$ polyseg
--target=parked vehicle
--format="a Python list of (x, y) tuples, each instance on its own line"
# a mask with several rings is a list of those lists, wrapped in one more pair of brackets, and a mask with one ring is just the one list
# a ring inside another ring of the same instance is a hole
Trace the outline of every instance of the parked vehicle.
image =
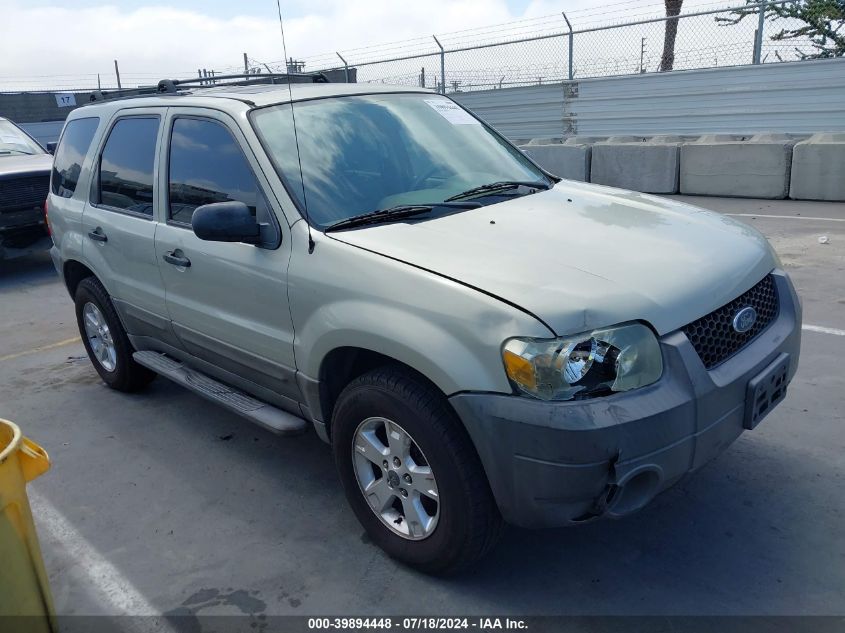
[(72, 111), (59, 144), (49, 201), (55, 265), (75, 302), (80, 332), (93, 365), (107, 386), (124, 391), (139, 390), (159, 373), (280, 434), (313, 429), (330, 445), (347, 500), (372, 540), (392, 556), (428, 572), (449, 572), (470, 564), (491, 549), (504, 521), (527, 527), (558, 526), (629, 514), (722, 451), (782, 400), (799, 361), (801, 311), (796, 292), (767, 241), (756, 230), (724, 216), (671, 200), (552, 177), (479, 119), (446, 97), (416, 88), (342, 84), (234, 85), (188, 90), (163, 81), (161, 95), (99, 102)]
[(51, 245), (44, 214), (44, 206), (49, 188), (50, 172), (53, 157), (22, 129), (7, 119), (0, 117), (0, 260), (8, 259), (39, 250), (48, 250)]

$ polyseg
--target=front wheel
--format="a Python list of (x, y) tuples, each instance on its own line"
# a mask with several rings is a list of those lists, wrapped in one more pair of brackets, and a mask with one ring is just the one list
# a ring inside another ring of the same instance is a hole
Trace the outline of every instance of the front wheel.
[(395, 558), (428, 573), (451, 573), (472, 564), (492, 548), (501, 532), (502, 522), (479, 459), (468, 436), (441, 393), (409, 371), (384, 366), (357, 378), (344, 389), (335, 407), (331, 429), (334, 458), (348, 501), (373, 542)]

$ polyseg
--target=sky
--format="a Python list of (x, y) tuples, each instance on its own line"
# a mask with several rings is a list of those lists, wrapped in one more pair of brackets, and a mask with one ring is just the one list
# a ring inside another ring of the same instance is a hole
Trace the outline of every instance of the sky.
[[(242, 69), (244, 52), (259, 62), (283, 59), (276, 0), (0, 0), (0, 89), (34, 89), (48, 83), (57, 89), (96, 79), (97, 72), (109, 80), (114, 76), (113, 60), (118, 59), (124, 84), (151, 83), (156, 77), (195, 75), (197, 68)], [(424, 0), (281, 0), (288, 54), (300, 58), (392, 42), (519, 21), (528, 30), (545, 27), (541, 17), (551, 15), (556, 29), (565, 10), (576, 25), (658, 16), (663, 12), (663, 0)], [(726, 4), (715, 0), (686, 0), (685, 10)]]

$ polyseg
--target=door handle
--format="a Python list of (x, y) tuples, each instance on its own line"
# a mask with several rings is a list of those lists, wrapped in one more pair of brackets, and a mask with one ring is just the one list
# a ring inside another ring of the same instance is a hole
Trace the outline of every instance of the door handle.
[(95, 241), (105, 243), (108, 239), (101, 227), (97, 226), (93, 231), (88, 232), (89, 238)]
[(191, 266), (191, 261), (186, 257), (184, 255), (180, 249), (176, 249), (176, 250), (166, 253), (163, 256), (164, 261), (175, 266), (187, 268)]

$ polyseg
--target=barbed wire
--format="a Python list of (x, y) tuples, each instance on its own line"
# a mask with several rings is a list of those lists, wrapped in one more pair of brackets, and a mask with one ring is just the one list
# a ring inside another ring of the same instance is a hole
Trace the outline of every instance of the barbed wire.
[[(436, 36), (445, 49), (446, 86), (449, 91), (534, 84), (568, 79), (568, 29), (563, 14), (550, 14), (484, 26), (451, 31)], [(663, 2), (641, 5), (639, 0), (621, 0), (601, 6), (574, 10), (566, 14), (575, 32), (572, 65), (574, 78), (596, 77), (657, 71), (660, 67), (665, 26)], [(400, 83), (441, 89), (440, 48), (431, 35), (296, 58), (305, 71), (344, 69), (341, 57), (357, 72), (358, 82)], [(688, 12), (678, 16), (674, 66), (675, 70), (752, 63), (756, 19), (726, 26), (717, 22), (715, 17), (735, 15), (738, 10), (749, 10), (747, 5), (726, 4), (726, 0), (687, 0)], [(0, 92), (20, 91), (112, 89), (117, 87), (114, 72), (15, 76), (0, 76)], [(122, 87), (150, 85), (165, 77), (189, 77), (206, 72), (212, 74), (283, 72), (288, 68), (285, 60), (262, 61), (248, 56), (245, 64), (177, 72), (121, 72)], [(768, 40), (789, 20), (766, 18), (761, 61), (768, 63), (800, 59), (813, 51), (812, 39)], [(613, 15), (623, 13), (627, 21), (616, 24)], [(701, 16), (696, 12), (719, 11)], [(593, 30), (599, 25), (608, 30)], [(641, 22), (657, 18), (662, 21)]]

